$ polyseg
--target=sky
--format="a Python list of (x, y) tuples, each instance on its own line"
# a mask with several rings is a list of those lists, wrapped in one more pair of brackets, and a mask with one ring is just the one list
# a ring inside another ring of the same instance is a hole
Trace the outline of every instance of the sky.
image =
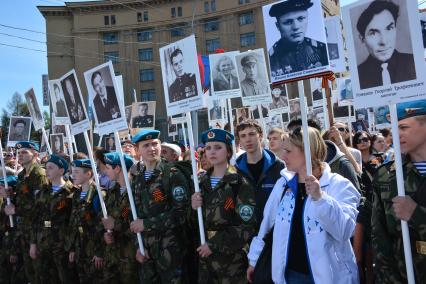
[[(47, 74), (47, 54), (44, 52), (31, 51), (2, 45), (3, 44), (12, 45), (41, 50), (46, 50), (46, 44), (10, 37), (10, 35), (23, 37), (38, 41), (45, 42), (46, 38), (45, 34), (39, 33), (33, 33), (5, 27), (1, 25), (6, 25), (20, 28), (24, 28), (42, 32), (45, 32), (45, 20), (37, 8), (37, 6), (47, 6), (64, 5), (64, 2), (60, 0), (1, 0), (0, 9), (0, 105), (0, 110), (6, 107), (7, 103), (15, 92), (19, 92), (23, 95), (29, 88), (34, 88), (40, 107), (42, 103), (42, 74)], [(341, 6), (352, 3), (358, 0), (341, 0)], [(426, 8), (426, 3), (421, 6), (421, 8)], [(74, 0), (68, 0), (68, 2), (78, 2)], [(45, 106), (43, 110), (49, 110)]]

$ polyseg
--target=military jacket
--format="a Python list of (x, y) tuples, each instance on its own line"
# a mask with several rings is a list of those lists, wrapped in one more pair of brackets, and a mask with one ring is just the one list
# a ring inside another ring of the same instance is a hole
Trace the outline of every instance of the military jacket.
[[(380, 167), (375, 175), (373, 182), (373, 202), (372, 225), (372, 242), (377, 254), (376, 267), (377, 265), (377, 281), (380, 283), (407, 283), (402, 241), (401, 222), (395, 216), (392, 199), (398, 195), (397, 190), (396, 174), (394, 162), (390, 162)], [(411, 197), (417, 204), (416, 208), (408, 223), (410, 234), (413, 261), (416, 283), (426, 283), (426, 180), (426, 176), (422, 176), (411, 162), (408, 160), (403, 163), (405, 190), (406, 195)]]
[(208, 244), (212, 251), (218, 253), (231, 254), (242, 250), (249, 242), (255, 233), (256, 224), (255, 207), (255, 194), (253, 186), (250, 185), (247, 179), (237, 173), (235, 167), (229, 166), (226, 173), (214, 188), (211, 188), (211, 182), (210, 178), (212, 169), (208, 170), (206, 174), (200, 179), (200, 189), (203, 195), (203, 215), (205, 222), (205, 228), (207, 232)]
[[(9, 217), (4, 212), (4, 208), (6, 205), (6, 199), (0, 199), (0, 249), (1, 247), (0, 254), (1, 257), (5, 257), (11, 255), (16, 255), (19, 250), (19, 244), (17, 238), (15, 237), (16, 233), (16, 217), (13, 218), (14, 224), (14, 228), (10, 227), (10, 222)], [(13, 204), (13, 199), (11, 201)]]
[(46, 185), (41, 191), (35, 203), (35, 214), (36, 214), (34, 222), (35, 223), (36, 243), (39, 248), (45, 250), (53, 249), (54, 247), (58, 247), (63, 250), (65, 239), (69, 231), (68, 227), (72, 206), (72, 197), (73, 193), (76, 189), (70, 181), (68, 181), (55, 193), (53, 192), (51, 184)]
[(147, 115), (145, 116), (140, 116), (133, 118), (132, 125), (133, 128), (154, 127), (154, 119), (152, 115)]
[(171, 167), (168, 171), (170, 174), (168, 188), (165, 188), (162, 178), (162, 173), (166, 167), (172, 166), (164, 161), (159, 161), (151, 177), (146, 182), (144, 176), (145, 166), (138, 171), (134, 177), (132, 183), (132, 188), (134, 192), (134, 196), (135, 204), (138, 212), (138, 218), (143, 220), (145, 232), (158, 232), (176, 228), (185, 224), (189, 207), (189, 191), (185, 177), (176, 167)]
[(328, 59), (326, 46), (324, 43), (305, 37), (303, 41), (299, 44), (289, 43), (282, 39), (276, 42), (269, 51), (269, 55), (271, 68), (271, 76), (278, 76), (286, 74), (314, 68), (324, 66), (328, 64)]
[(69, 232), (68, 237), (66, 240), (66, 251), (75, 251), (80, 257), (84, 256), (91, 257), (96, 256), (101, 257), (103, 254), (103, 249), (104, 245), (103, 240), (103, 231), (100, 231), (99, 223), (101, 222), (100, 217), (101, 211), (93, 204), (99, 202), (99, 198), (97, 192), (95, 184), (92, 183), (84, 200), (80, 200), (81, 188), (76, 189), (73, 195), (71, 214), (69, 224)]
[(181, 77), (176, 79), (169, 88), (169, 96), (170, 102), (174, 102), (182, 100), (191, 97), (197, 96), (198, 94), (195, 74), (190, 74), (186, 73)]

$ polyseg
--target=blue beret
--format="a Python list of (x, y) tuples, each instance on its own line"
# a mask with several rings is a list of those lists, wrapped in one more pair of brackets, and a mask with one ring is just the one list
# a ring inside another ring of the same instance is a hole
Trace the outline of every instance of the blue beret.
[(35, 151), (39, 152), (39, 147), (38, 143), (37, 143), (30, 141), (21, 141), (17, 143), (16, 142), (15, 148), (18, 149), (24, 148), (31, 149), (35, 150)]
[(285, 1), (274, 4), (269, 11), (269, 15), (272, 17), (279, 17), (285, 14), (290, 12), (302, 10), (306, 10), (314, 5), (313, 4), (310, 0), (287, 0), (289, 1)]
[(220, 129), (211, 129), (202, 133), (202, 143), (205, 144), (208, 142), (214, 142), (212, 141), (222, 142), (226, 144), (231, 145), (233, 140), (234, 140), (234, 136), (230, 133), (228, 131)]
[(160, 135), (160, 131), (157, 130), (143, 129), (137, 133), (132, 139), (132, 143), (134, 143), (136, 144), (137, 142), (149, 140), (154, 139), (158, 139), (159, 135)]
[[(7, 176), (6, 178), (8, 185), (8, 186), (15, 187), (17, 183), (17, 177), (15, 176)], [(0, 179), (0, 184), (4, 186), (5, 182), (5, 178), (3, 177), (1, 178)]]
[(407, 118), (412, 117), (423, 115), (426, 115), (426, 100), (418, 100), (414, 101), (404, 103), (398, 104), (397, 105), (397, 111), (398, 119), (399, 121)]
[(64, 172), (67, 172), (68, 168), (68, 162), (63, 158), (59, 156), (55, 155), (51, 155), (47, 163), (50, 162), (55, 164), (59, 167), (64, 169)]
[(74, 160), (72, 164), (73, 167), (86, 168), (92, 169), (91, 163), (90, 159), (81, 159), (77, 160)]
[[(104, 156), (105, 165), (106, 164), (108, 164), (113, 166), (117, 166), (117, 165), (121, 167), (121, 163), (119, 153), (117, 152), (113, 152), (111, 153), (106, 153)], [(133, 167), (134, 161), (129, 155), (125, 154), (123, 155), (127, 170), (129, 170), (132, 165)]]

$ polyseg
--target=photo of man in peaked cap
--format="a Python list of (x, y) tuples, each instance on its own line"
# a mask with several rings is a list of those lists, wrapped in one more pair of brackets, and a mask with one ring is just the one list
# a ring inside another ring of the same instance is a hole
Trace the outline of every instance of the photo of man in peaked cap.
[(241, 82), (241, 89), (243, 97), (250, 96), (254, 96), (269, 93), (269, 87), (267, 82), (262, 78), (258, 68), (258, 60), (255, 55), (250, 54), (241, 58), (241, 64), (244, 75), (245, 73), (245, 78)]
[(327, 47), (325, 43), (315, 40), (305, 36), (308, 27), (309, 19), (308, 9), (314, 5), (311, 0), (289, 0), (277, 3), (271, 6), (269, 12), (269, 16), (276, 18), (276, 26), (280, 33), (281, 37), (269, 50), (269, 55), (271, 72), (271, 76), (278, 76), (328, 65)]
[(398, 23), (397, 21), (400, 14), (400, 7), (391, 1), (377, 0), (372, 2), (361, 14), (358, 19), (356, 26), (361, 40), (368, 52), (368, 56), (362, 63), (358, 65), (358, 72), (360, 87), (362, 89), (388, 85), (392, 84), (416, 79), (416, 74), (413, 54), (400, 52), (396, 49), (397, 43)]

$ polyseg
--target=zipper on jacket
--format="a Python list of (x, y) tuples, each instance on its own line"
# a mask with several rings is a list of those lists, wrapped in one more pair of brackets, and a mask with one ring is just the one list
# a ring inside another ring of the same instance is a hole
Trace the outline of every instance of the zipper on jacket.
[(315, 282), (312, 270), (309, 254), (308, 246), (307, 242), (307, 238), (305, 228), (305, 207), (308, 197), (308, 195), (307, 195), (303, 203), (302, 212), (302, 218), (303, 216), (302, 222), (302, 226), (304, 235), (306, 252), (308, 262), (308, 266), (310, 271), (310, 275), (313, 282), (315, 283)]

